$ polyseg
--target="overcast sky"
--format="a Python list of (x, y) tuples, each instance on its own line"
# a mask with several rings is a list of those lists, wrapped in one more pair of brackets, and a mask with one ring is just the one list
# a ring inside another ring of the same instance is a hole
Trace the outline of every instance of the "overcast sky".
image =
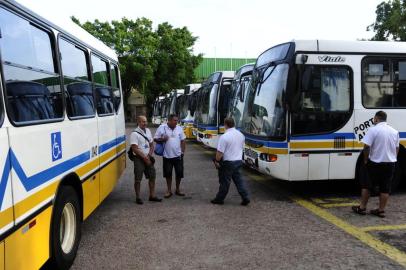
[(194, 47), (194, 53), (202, 53), (207, 57), (217, 57), (256, 58), (261, 52), (274, 45), (294, 39), (319, 39), (352, 40), (372, 37), (374, 33), (366, 31), (366, 27), (375, 21), (376, 6), (384, 0), (247, 0), (163, 0), (115, 0), (111, 1), (101, 0), (16, 0), (41, 14), (51, 14), (61, 17), (75, 16), (82, 22), (97, 19), (104, 21), (118, 20), (124, 17), (135, 19), (139, 17), (145, 17), (153, 21), (155, 26), (160, 23), (166, 21), (176, 27), (186, 26), (193, 34), (199, 38)]

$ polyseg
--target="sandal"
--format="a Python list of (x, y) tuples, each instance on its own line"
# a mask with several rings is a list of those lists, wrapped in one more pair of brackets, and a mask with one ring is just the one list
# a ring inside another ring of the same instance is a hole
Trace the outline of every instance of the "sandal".
[(173, 194), (171, 193), (173, 192), (169, 193), (165, 195), (164, 194), (164, 198), (170, 198)]
[(185, 196), (185, 194), (180, 192), (176, 192), (174, 193), (178, 196)]
[(351, 208), (353, 212), (358, 214), (361, 215), (366, 215), (366, 209), (367, 208), (363, 209), (359, 206), (352, 206), (352, 208)]
[(381, 218), (384, 218), (385, 216), (385, 211), (381, 211), (378, 209), (373, 209), (375, 210), (371, 210), (370, 213), (371, 214)]

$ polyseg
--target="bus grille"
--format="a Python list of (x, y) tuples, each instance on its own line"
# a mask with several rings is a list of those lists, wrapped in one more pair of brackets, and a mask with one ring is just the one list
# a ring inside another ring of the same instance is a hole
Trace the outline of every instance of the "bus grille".
[(244, 150), (244, 154), (248, 157), (255, 159), (259, 158), (258, 157), (258, 153), (248, 148), (245, 148)]
[(345, 148), (345, 137), (335, 137), (334, 140), (334, 148), (337, 149), (341, 149)]

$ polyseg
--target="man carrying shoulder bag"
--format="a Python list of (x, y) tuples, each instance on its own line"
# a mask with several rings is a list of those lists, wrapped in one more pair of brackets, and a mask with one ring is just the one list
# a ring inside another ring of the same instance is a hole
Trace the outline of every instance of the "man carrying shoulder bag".
[(134, 187), (136, 195), (136, 204), (143, 204), (143, 201), (140, 197), (140, 191), (141, 181), (144, 174), (147, 179), (149, 179), (149, 201), (156, 202), (160, 202), (163, 200), (155, 196), (155, 186), (156, 172), (154, 166), (155, 161), (152, 155), (154, 151), (154, 147), (153, 140), (151, 132), (147, 127), (147, 120), (145, 116), (137, 116), (137, 122), (138, 126), (131, 134), (130, 139), (131, 149), (135, 156), (134, 161), (134, 172), (135, 180)]

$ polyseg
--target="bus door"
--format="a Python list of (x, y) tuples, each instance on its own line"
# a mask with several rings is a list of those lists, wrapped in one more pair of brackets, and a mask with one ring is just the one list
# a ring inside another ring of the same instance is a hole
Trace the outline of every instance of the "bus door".
[[(122, 103), (122, 97), (120, 89), (119, 81), (119, 72), (118, 68), (115, 64), (111, 64), (110, 66), (111, 82), (114, 101), (114, 107), (116, 115), (115, 116), (116, 137), (118, 146), (116, 149), (116, 154), (118, 155), (122, 153), (126, 148), (125, 141), (125, 128), (124, 113), (124, 109)], [(118, 162), (116, 162), (117, 172), (119, 175), (115, 178), (117, 181), (121, 173), (125, 170), (126, 162), (126, 155), (122, 155), (118, 157)], [(158, 104), (158, 102), (155, 103)]]
[[(97, 105), (99, 114), (98, 119), (98, 132), (99, 150), (98, 148), (99, 155), (100, 177), (100, 201), (104, 200), (105, 197), (110, 193), (113, 188), (115, 184), (115, 179), (117, 172), (117, 167), (114, 166), (114, 160), (116, 156), (116, 150), (117, 142), (116, 137), (115, 116), (114, 112), (113, 103), (107, 101), (109, 96), (111, 93), (110, 89), (106, 88), (96, 88), (96, 93), (99, 92), (100, 93), (95, 95), (104, 95), (104, 97), (100, 97), (97, 99), (106, 99), (109, 109), (103, 108)], [(97, 102), (105, 102), (100, 100)]]
[(228, 111), (229, 107), (232, 103), (232, 101), (233, 95), (231, 86), (232, 82), (232, 79), (224, 79), (222, 82), (219, 93), (218, 112), (218, 120), (219, 118), (218, 127), (218, 133), (219, 135), (224, 133), (225, 132), (224, 125), (224, 120), (227, 116)]
[(108, 62), (93, 54), (91, 55), (93, 86), (95, 95), (98, 129), (98, 147), (100, 175), (100, 202), (104, 200), (107, 195), (111, 192), (116, 182), (117, 168), (114, 163), (116, 156), (116, 145), (117, 147), (114, 97), (111, 85), (110, 70)]
[[(14, 224), (14, 220), (12, 199), (11, 182), (10, 172), (11, 166), (9, 155), (10, 151), (9, 150), (7, 130), (6, 128), (0, 128), (0, 172), (2, 172), (0, 175), (0, 239), (2, 238), (1, 236), (8, 230), (12, 228)], [(4, 249), (4, 241), (0, 241), (0, 269), (3, 270), (5, 266)]]
[(349, 66), (325, 65), (306, 65), (304, 68), (297, 98), (297, 103), (291, 117), (291, 134), (294, 135), (290, 145), (292, 154), (290, 167), (291, 177), (292, 180), (300, 180), (300, 178), (312, 180), (325, 180), (330, 178), (329, 170), (336, 168), (330, 166), (330, 154), (333, 149), (345, 149), (347, 136), (346, 133), (334, 132), (346, 125), (350, 119), (352, 114), (351, 99), (351, 82), (352, 72)]

